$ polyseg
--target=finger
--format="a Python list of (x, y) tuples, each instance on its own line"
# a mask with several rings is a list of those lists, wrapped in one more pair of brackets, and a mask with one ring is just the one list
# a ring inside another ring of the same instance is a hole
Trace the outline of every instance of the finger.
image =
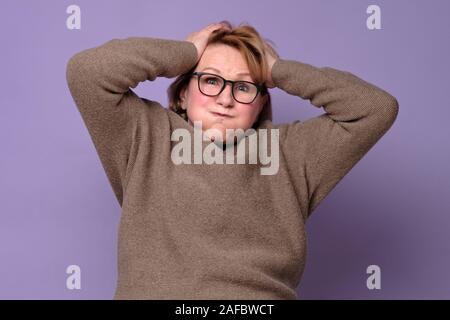
[(220, 23), (213, 23), (211, 24), (210, 24), (206, 27), (209, 28), (215, 28), (221, 25)]
[(227, 23), (223, 22), (218, 24), (223, 28), (227, 29), (231, 29), (229, 25)]
[(231, 29), (225, 25), (221, 24), (219, 25), (218, 25), (211, 30), (209, 30), (213, 32), (215, 31), (224, 30), (231, 31)]
[(227, 28), (228, 30), (228, 26), (226, 24), (222, 23), (213, 23), (215, 24), (211, 24), (211, 28), (217, 29), (222, 28)]
[(214, 31), (215, 30), (219, 28), (220, 27), (215, 24), (211, 24), (213, 25), (209, 25), (203, 29), (205, 31), (209, 33)]

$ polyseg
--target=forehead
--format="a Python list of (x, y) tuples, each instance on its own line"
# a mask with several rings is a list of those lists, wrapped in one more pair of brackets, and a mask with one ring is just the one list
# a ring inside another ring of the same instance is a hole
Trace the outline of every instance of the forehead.
[(197, 70), (219, 74), (225, 77), (242, 79), (244, 78), (251, 79), (251, 78), (247, 63), (241, 53), (236, 49), (227, 45), (221, 44), (208, 45), (199, 62)]

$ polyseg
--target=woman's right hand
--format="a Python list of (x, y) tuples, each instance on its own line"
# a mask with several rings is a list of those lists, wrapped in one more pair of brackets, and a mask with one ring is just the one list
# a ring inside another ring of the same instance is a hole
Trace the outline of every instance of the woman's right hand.
[(203, 53), (206, 48), (208, 40), (212, 32), (216, 30), (222, 29), (230, 30), (230, 29), (226, 24), (222, 23), (213, 23), (198, 31), (189, 34), (185, 40), (191, 42), (195, 45), (197, 49), (198, 57), (197, 62), (199, 61)]

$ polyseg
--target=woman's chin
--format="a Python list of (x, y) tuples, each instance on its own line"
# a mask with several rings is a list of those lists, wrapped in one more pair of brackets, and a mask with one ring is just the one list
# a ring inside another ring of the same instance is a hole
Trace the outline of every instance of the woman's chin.
[(225, 134), (225, 130), (221, 130), (216, 128), (211, 128), (204, 131), (205, 141), (206, 139), (209, 141), (217, 143), (221, 143), (226, 142), (227, 138)]
[(215, 129), (210, 129), (204, 132), (205, 138), (206, 141), (210, 141), (213, 142), (218, 145), (232, 145), (239, 141), (246, 134), (242, 135), (239, 134), (236, 136), (237, 133), (233, 131), (233, 129), (226, 134), (226, 131), (223, 131)]

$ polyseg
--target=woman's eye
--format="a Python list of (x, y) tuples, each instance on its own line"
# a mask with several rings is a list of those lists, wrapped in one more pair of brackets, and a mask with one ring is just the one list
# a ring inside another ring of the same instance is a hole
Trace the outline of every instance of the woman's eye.
[(244, 84), (242, 84), (238, 86), (238, 89), (246, 92), (249, 90), (248, 86)]
[(207, 78), (206, 81), (208, 84), (213, 84), (213, 85), (217, 83), (217, 79), (215, 78)]

